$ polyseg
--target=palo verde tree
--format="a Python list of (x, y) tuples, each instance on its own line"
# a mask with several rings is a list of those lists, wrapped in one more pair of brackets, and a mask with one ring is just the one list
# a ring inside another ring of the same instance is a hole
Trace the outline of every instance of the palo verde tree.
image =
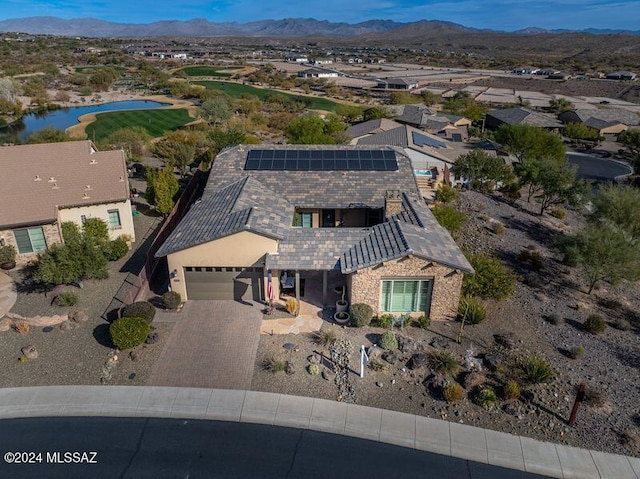
[(540, 210), (539, 214), (543, 215), (546, 210), (555, 205), (564, 205), (577, 206), (585, 202), (588, 198), (588, 182), (576, 179), (577, 171), (577, 166), (571, 166), (568, 161), (565, 159), (557, 163), (553, 162), (548, 162), (539, 172), (537, 179), (540, 190), (537, 198), (540, 203)]
[(490, 186), (509, 181), (514, 176), (510, 166), (505, 164), (504, 159), (489, 154), (483, 150), (479, 149), (474, 149), (469, 153), (460, 156), (456, 161), (454, 168), (455, 177), (458, 179), (465, 179), (470, 181), (472, 187), (484, 191)]
[(562, 98), (558, 98), (549, 100), (549, 108), (554, 112), (559, 113), (572, 110), (574, 107), (572, 103), (568, 99), (560, 97)]
[(628, 232), (634, 240), (640, 240), (640, 189), (629, 186), (624, 186), (613, 184), (608, 184), (600, 187), (592, 199), (593, 211), (589, 218), (592, 223), (600, 223), (621, 229)]
[(230, 119), (232, 115), (232, 112), (229, 100), (225, 96), (221, 95), (207, 100), (203, 102), (199, 110), (199, 116), (206, 122), (214, 127)]
[(134, 126), (117, 130), (100, 142), (99, 147), (106, 149), (121, 149), (125, 152), (126, 161), (129, 163), (141, 160), (145, 149), (151, 141), (151, 137), (144, 127), (138, 126)]
[(325, 120), (315, 115), (306, 114), (292, 120), (288, 127), (286, 133), (289, 144), (331, 144), (344, 143), (347, 139), (344, 133), (346, 126), (336, 115), (328, 115)]

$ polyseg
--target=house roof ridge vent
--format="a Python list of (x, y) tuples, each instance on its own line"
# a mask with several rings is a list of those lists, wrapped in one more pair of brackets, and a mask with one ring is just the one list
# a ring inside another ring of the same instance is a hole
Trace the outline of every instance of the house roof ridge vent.
[(98, 163), (96, 159), (95, 158), (91, 158), (90, 162), (89, 163), (90, 165), (94, 165)]
[(49, 183), (53, 183), (57, 181), (56, 180), (55, 177), (51, 176), (48, 181)]
[(35, 175), (34, 181), (42, 181), (42, 179), (39, 175)]

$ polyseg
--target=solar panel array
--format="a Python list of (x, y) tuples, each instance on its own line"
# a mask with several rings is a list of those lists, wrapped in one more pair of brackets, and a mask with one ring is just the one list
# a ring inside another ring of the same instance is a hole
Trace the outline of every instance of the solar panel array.
[(373, 171), (398, 171), (398, 166), (395, 152), (391, 150), (361, 150), (357, 149), (351, 150), (292, 150), (287, 149), (277, 150), (265, 150), (253, 149), (248, 152), (245, 166), (245, 170), (275, 170), (298, 171), (323, 171), (346, 170)]
[(446, 144), (443, 142), (431, 137), (424, 135), (420, 134), (417, 132), (413, 131), (412, 136), (413, 142), (418, 146), (423, 146), (427, 145), (436, 148), (446, 148)]

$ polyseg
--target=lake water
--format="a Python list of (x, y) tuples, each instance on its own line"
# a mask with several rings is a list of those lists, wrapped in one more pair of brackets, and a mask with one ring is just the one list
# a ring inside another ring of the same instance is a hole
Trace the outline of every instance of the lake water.
[(109, 111), (154, 109), (168, 106), (168, 104), (145, 100), (133, 100), (127, 101), (112, 102), (96, 105), (66, 108), (40, 113), (30, 113), (23, 118), (21, 123), (11, 127), (13, 131), (22, 141), (30, 134), (41, 130), (48, 127), (52, 127), (56, 129), (64, 130), (78, 123), (78, 118), (86, 114)]

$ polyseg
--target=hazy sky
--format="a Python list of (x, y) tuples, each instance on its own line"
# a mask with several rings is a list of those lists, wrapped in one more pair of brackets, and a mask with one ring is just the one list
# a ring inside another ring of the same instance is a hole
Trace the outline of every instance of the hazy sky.
[(0, 0), (0, 19), (47, 15), (68, 18), (92, 17), (112, 21), (130, 23), (147, 23), (159, 20), (205, 18), (211, 21), (229, 21), (246, 22), (255, 20), (300, 17), (354, 23), (371, 19), (390, 19), (402, 22), (410, 22), (424, 19), (450, 21), (473, 27), (512, 30), (533, 26), (552, 29), (557, 28), (581, 29), (585, 28), (640, 29), (640, 0), (459, 0), (455, 1), (435, 0), (208, 0), (188, 0), (184, 1), (166, 0)]

